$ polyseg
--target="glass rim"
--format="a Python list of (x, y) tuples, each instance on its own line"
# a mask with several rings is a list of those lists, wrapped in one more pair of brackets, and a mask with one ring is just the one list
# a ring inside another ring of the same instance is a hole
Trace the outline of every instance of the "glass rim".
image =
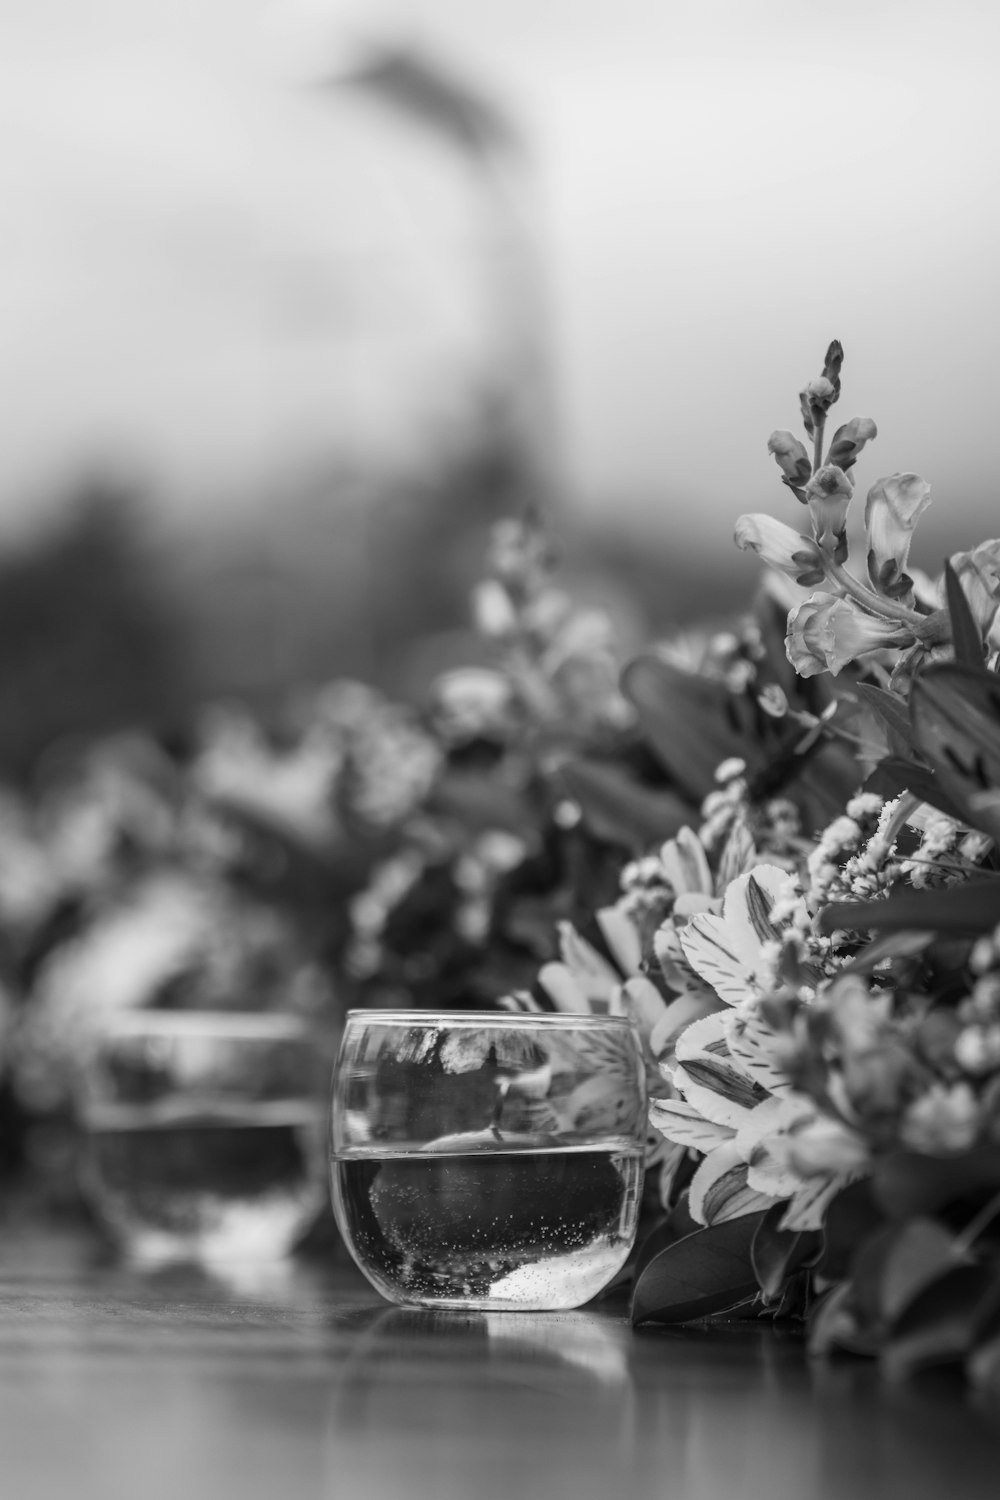
[(485, 1028), (532, 1028), (576, 1029), (595, 1027), (631, 1028), (632, 1023), (628, 1017), (587, 1012), (443, 1011), (412, 1009), (389, 1010), (356, 1008), (346, 1012), (345, 1025), (356, 1024), (422, 1026), (428, 1029), (475, 1025)]
[(298, 1016), (277, 1012), (206, 1010), (159, 1010), (152, 1008), (130, 1008), (99, 1019), (94, 1027), (97, 1038), (120, 1035), (181, 1036), (214, 1036), (264, 1040), (302, 1037), (309, 1034), (308, 1024)]

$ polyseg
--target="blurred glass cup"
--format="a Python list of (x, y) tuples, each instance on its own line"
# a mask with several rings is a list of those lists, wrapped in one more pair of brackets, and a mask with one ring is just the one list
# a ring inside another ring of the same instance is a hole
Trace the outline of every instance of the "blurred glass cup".
[(377, 1290), (393, 1303), (443, 1308), (541, 1310), (579, 1307), (603, 1290), (623, 1266), (634, 1243), (642, 1183), (646, 1128), (645, 1075), (639, 1044), (627, 1019), (607, 1016), (350, 1011), (334, 1075), (331, 1140), (334, 1211), (342, 1234), (356, 1262)]
[(79, 1107), (84, 1134), (81, 1185), (100, 1220), (127, 1255), (144, 1260), (274, 1259), (287, 1253), (317, 1216), (327, 1196), (324, 1144), (326, 1061), (309, 1028), (294, 1016), (261, 1013), (133, 1011), (107, 1022), (95, 1038), (81, 1075)]

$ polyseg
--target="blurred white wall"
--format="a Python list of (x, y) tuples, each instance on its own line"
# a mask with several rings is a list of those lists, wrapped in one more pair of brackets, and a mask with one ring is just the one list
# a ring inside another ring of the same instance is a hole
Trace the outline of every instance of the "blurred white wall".
[(864, 477), (912, 467), (934, 482), (939, 520), (956, 546), (991, 528), (999, 213), (994, 164), (1000, 109), (994, 77), (1000, 15), (975, 0), (846, 0), (826, 8), (769, 0), (275, 0), (258, 12), (236, 0), (4, 0), (0, 8), (0, 390), (4, 420), (0, 512), (13, 526), (48, 484), (108, 455), (148, 477), (179, 507), (263, 489), (292, 463), (344, 450), (374, 464), (407, 463), (438, 439), (502, 346), (488, 260), (498, 252), (464, 164), (441, 143), (356, 95), (331, 96), (316, 85), (365, 43), (408, 39), (484, 86), (519, 122), (530, 152), (535, 241), (542, 246), (558, 462), (570, 494), (591, 510), (608, 502), (701, 545), (724, 546), (736, 512), (779, 497), (764, 446), (770, 429), (795, 423), (797, 383), (816, 372), (827, 340), (837, 335), (847, 347), (843, 415), (873, 414), (882, 432)]

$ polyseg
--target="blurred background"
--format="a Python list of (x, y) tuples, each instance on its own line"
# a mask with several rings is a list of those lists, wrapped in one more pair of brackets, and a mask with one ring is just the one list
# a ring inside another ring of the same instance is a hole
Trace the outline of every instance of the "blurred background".
[(468, 598), (490, 522), (531, 500), (550, 511), (575, 588), (611, 607), (629, 633), (737, 605), (750, 595), (753, 568), (731, 548), (732, 521), (745, 509), (787, 507), (764, 446), (772, 427), (797, 426), (796, 393), (834, 336), (847, 348), (842, 416), (874, 415), (881, 435), (861, 478), (912, 468), (931, 480), (937, 500), (914, 553), (924, 567), (996, 530), (993, 482), (999, 216), (991, 186), (1000, 104), (992, 76), (1000, 19), (977, 3), (870, 0), (804, 10), (787, 0), (270, 0), (5, 0), (0, 11), (0, 375), (4, 414), (0, 494), (0, 773), (24, 777), (53, 739), (140, 722), (167, 733), (220, 693), (264, 709), (289, 686), (346, 672), (406, 693), (467, 651)]

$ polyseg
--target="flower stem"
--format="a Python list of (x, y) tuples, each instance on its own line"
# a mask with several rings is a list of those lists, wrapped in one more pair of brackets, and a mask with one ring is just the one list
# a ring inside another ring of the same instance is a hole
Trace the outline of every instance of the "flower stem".
[(815, 420), (814, 439), (813, 474), (815, 475), (822, 466), (822, 449), (825, 426), (825, 416), (820, 416)]
[(961, 1254), (967, 1253), (976, 1239), (1000, 1212), (1000, 1193), (997, 1193), (971, 1221), (953, 1243), (954, 1250)]
[(836, 562), (824, 552), (823, 561), (825, 570), (829, 578), (835, 582), (867, 612), (877, 617), (897, 620), (915, 633), (914, 628), (925, 625), (925, 618), (897, 601), (875, 595), (861, 584), (843, 565)]

